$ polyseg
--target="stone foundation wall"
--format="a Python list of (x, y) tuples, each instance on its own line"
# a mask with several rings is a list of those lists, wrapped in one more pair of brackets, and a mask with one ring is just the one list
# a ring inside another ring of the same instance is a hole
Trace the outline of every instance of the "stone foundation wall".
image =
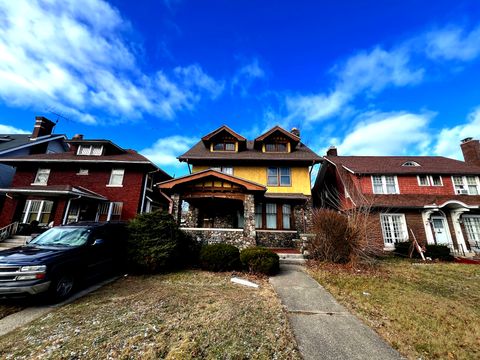
[(180, 229), (191, 235), (195, 239), (199, 242), (203, 244), (209, 244), (224, 243), (233, 245), (241, 249), (254, 246), (256, 245), (255, 240), (246, 236), (245, 238), (243, 229), (233, 230), (231, 231), (219, 229), (196, 229), (182, 228)]
[(313, 197), (309, 196), (307, 202), (302, 205), (296, 205), (293, 207), (295, 223), (295, 228), (298, 232), (303, 233), (311, 233), (313, 229), (313, 207), (312, 198)]
[(286, 247), (297, 247), (296, 243), (293, 239), (298, 239), (298, 232), (267, 231), (260, 231), (256, 230), (256, 241), (258, 246), (279, 248)]

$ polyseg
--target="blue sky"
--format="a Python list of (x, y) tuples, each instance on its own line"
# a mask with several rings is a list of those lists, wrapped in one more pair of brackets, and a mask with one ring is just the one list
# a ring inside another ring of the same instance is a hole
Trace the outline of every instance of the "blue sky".
[(111, 0), (42, 0), (0, 0), (0, 133), (31, 131), (36, 114), (56, 119), (51, 111), (63, 114), (55, 131), (70, 136), (80, 132), (88, 138), (109, 138), (121, 146), (142, 152), (171, 174), (182, 175), (188, 170), (175, 159), (205, 134), (224, 123), (250, 139), (277, 124), (289, 129), (294, 126), (300, 128), (303, 141), (321, 155), (329, 145), (337, 145), (340, 154), (377, 155), (444, 155), (461, 159), (459, 141), (467, 136), (480, 137), (480, 3), (476, 1), (338, 1), (155, 0)]

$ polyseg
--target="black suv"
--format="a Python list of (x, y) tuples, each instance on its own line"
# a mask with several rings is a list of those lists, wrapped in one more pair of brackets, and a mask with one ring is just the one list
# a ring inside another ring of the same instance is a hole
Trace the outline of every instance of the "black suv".
[(125, 253), (126, 228), (124, 223), (76, 223), (63, 226), (54, 227), (30, 241), (27, 245), (6, 250), (0, 252), (0, 296), (23, 295), (33, 295), (43, 293), (47, 293), (51, 299), (58, 301), (67, 298), (79, 283), (90, 281), (117, 269), (124, 263)]

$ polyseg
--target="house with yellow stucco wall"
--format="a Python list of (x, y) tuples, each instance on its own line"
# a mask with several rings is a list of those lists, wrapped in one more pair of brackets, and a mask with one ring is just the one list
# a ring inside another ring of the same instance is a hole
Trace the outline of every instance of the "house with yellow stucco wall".
[(253, 140), (248, 140), (227, 126), (223, 126), (200, 138), (202, 139), (178, 159), (187, 163), (190, 171), (189, 175), (157, 184), (158, 189), (171, 201), (171, 211), (184, 230), (189, 232), (201, 240), (207, 242), (226, 242), (241, 247), (257, 245), (272, 247), (293, 247), (300, 234), (310, 232), (312, 202), (311, 197), (311, 170), (314, 165), (321, 162), (321, 158), (301, 142), (299, 130), (294, 128), (290, 132), (280, 127), (276, 126)]

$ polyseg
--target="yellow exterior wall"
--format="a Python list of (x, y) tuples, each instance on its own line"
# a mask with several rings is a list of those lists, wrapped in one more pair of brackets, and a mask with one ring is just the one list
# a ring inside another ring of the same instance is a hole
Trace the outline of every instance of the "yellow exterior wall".
[[(252, 181), (266, 186), (269, 193), (301, 193), (305, 195), (311, 195), (311, 187), (309, 171), (309, 167), (291, 167), (291, 186), (267, 186), (267, 172), (267, 167), (239, 166), (233, 166), (233, 175), (237, 177)], [(193, 166), (192, 171), (194, 173), (208, 169), (211, 166)]]

